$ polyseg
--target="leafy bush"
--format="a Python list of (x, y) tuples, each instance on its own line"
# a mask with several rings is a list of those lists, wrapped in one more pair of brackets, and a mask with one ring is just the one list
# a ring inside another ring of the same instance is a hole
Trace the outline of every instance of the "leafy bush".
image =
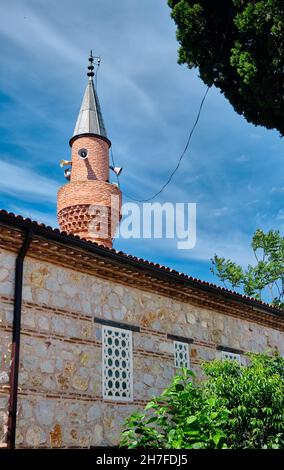
[(215, 361), (203, 364), (203, 370), (207, 375), (207, 379), (201, 383), (194, 383), (193, 379), (194, 375), (190, 370), (184, 369), (173, 379), (169, 387), (159, 396), (152, 399), (146, 406), (143, 412), (135, 413), (126, 420), (125, 429), (122, 434), (121, 446), (131, 448), (159, 448), (194, 449), (199, 448), (206, 449), (229, 448), (235, 449), (242, 448), (284, 448), (284, 359), (278, 355), (271, 356), (267, 354), (249, 354), (250, 361), (248, 366), (241, 365), (234, 361)]

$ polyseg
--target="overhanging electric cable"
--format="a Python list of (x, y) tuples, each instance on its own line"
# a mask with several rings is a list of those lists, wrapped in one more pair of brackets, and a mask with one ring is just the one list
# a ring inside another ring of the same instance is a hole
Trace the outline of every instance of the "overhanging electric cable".
[[(199, 121), (204, 103), (206, 99), (208, 93), (211, 86), (208, 86), (204, 94), (200, 103), (196, 119), (191, 129), (184, 149), (182, 153), (179, 158), (178, 162), (176, 166), (165, 183), (162, 186), (155, 194), (148, 198), (144, 199), (138, 199), (131, 196), (123, 191), (123, 194), (130, 199), (136, 202), (148, 202), (154, 199), (163, 192), (165, 188), (169, 185), (175, 174), (178, 170), (183, 158), (187, 151), (192, 137)], [(111, 150), (111, 154), (113, 166), (115, 166), (114, 158), (112, 148)], [(117, 175), (118, 184), (120, 188), (119, 177)]]
[[(214, 76), (212, 76), (212, 81), (211, 85), (207, 86), (206, 90), (202, 98), (197, 115), (196, 119), (192, 128), (189, 135), (185, 148), (180, 156), (177, 164), (164, 185), (152, 196), (146, 199), (138, 199), (134, 198), (123, 191), (126, 197), (136, 202), (148, 202), (156, 198), (169, 184), (173, 178), (179, 167), (183, 158), (187, 151), (193, 134), (195, 130), (199, 120), (202, 110), (205, 101), (208, 93), (211, 87), (214, 82)], [(231, 8), (228, 17), (225, 33), (224, 33), (221, 45), (215, 60), (218, 61), (221, 56), (223, 52), (223, 49), (225, 42), (229, 29), (230, 24), (232, 21), (233, 12), (233, 8)], [(115, 166), (113, 153), (111, 149), (111, 151), (113, 166)], [(120, 186), (119, 178), (117, 174), (118, 186)]]

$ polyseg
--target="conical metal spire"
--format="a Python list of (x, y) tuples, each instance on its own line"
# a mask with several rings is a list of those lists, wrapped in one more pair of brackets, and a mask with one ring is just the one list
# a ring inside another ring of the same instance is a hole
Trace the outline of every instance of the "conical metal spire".
[(89, 59), (88, 73), (87, 74), (89, 78), (77, 120), (73, 135), (73, 137), (83, 134), (94, 134), (102, 137), (107, 138), (107, 134), (102, 115), (99, 101), (93, 81), (94, 71), (93, 73), (94, 68), (93, 64), (94, 58), (91, 51)]

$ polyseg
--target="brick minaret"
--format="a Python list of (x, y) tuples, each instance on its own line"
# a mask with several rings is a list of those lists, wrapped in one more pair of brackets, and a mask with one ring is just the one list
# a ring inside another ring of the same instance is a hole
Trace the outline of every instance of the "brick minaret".
[(78, 235), (82, 238), (96, 242), (105, 246), (111, 248), (116, 229), (120, 219), (121, 205), (121, 192), (117, 186), (109, 182), (109, 150), (111, 143), (107, 136), (97, 94), (93, 83), (94, 69), (92, 52), (89, 59), (90, 63), (88, 70), (88, 82), (75, 128), (73, 136), (70, 140), (71, 152), (71, 162), (62, 161), (63, 166), (70, 163), (71, 167), (65, 170), (65, 175), (70, 181), (58, 190), (58, 205), (57, 212), (60, 229), (70, 234)]

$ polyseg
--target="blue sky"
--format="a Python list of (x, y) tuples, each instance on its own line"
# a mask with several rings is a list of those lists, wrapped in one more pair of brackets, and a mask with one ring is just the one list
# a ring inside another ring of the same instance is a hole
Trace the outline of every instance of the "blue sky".
[[(193, 123), (205, 88), (197, 73), (177, 64), (177, 43), (175, 37), (175, 28), (166, 1), (140, 0), (59, 0), (11, 0), (0, 3), (0, 66), (0, 207), (56, 227), (56, 192), (65, 181), (58, 161), (70, 158), (69, 139), (72, 134), (86, 84), (86, 64), (90, 48), (103, 59), (98, 78), (98, 91), (105, 121), (117, 164), (124, 168), (121, 178), (122, 188), (129, 194), (142, 200), (158, 190), (168, 177), (184, 147), (189, 130)], [(217, 282), (210, 272), (210, 259), (215, 253), (243, 263), (254, 262), (248, 245), (255, 229), (279, 229), (284, 232), (284, 170), (283, 141), (276, 132), (251, 125), (233, 111), (232, 107), (216, 89), (210, 89), (199, 124), (192, 140), (190, 149), (172, 183), (156, 201), (161, 202), (197, 202), (197, 244), (193, 250), (178, 250), (175, 240), (115, 240), (115, 248), (140, 257), (164, 264), (204, 280)]]

